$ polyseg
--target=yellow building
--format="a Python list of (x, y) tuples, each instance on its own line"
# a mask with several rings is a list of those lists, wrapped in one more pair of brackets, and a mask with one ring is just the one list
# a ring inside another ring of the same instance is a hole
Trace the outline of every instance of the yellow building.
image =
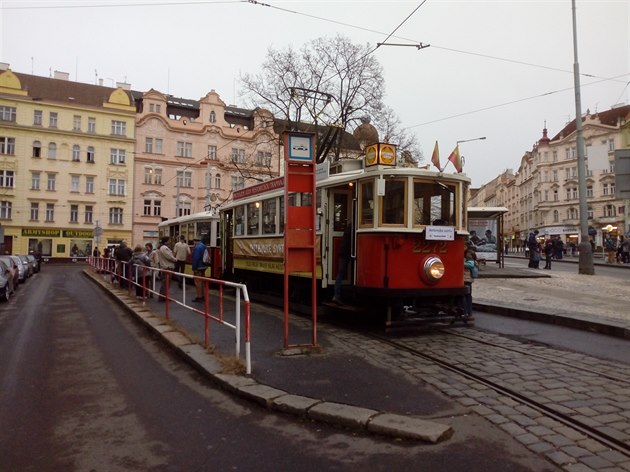
[(135, 108), (131, 93), (122, 87), (113, 88), (68, 81), (68, 74), (56, 72), (54, 79), (18, 73), (5, 68), (0, 73), (0, 241), (2, 253), (25, 254), (31, 251), (39, 251), (45, 260), (62, 261), (90, 254), (96, 244), (101, 249), (124, 239), (132, 239), (132, 195), (135, 137)]

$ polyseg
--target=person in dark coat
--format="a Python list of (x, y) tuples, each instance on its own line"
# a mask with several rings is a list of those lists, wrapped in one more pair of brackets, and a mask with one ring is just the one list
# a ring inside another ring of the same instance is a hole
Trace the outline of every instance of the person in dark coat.
[(116, 249), (114, 256), (117, 262), (117, 272), (120, 277), (120, 288), (127, 288), (127, 281), (130, 277), (131, 272), (129, 263), (132, 258), (133, 254), (132, 250), (128, 246), (124, 239)]
[(548, 269), (549, 270), (551, 269), (551, 265), (554, 248), (553, 240), (548, 238), (545, 242), (544, 248), (543, 250), (545, 255), (546, 261), (546, 263), (544, 269)]
[(538, 243), (537, 238), (539, 231), (535, 230), (529, 234), (527, 242), (527, 246), (529, 250), (529, 261), (528, 268), (539, 268), (540, 255)]

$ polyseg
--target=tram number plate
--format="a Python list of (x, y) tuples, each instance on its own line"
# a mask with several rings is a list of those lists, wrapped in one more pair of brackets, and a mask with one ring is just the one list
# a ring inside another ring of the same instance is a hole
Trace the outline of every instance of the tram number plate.
[(442, 254), (447, 253), (447, 249), (448, 245), (446, 241), (419, 241), (414, 244), (412, 252), (417, 253), (425, 254), (436, 253)]

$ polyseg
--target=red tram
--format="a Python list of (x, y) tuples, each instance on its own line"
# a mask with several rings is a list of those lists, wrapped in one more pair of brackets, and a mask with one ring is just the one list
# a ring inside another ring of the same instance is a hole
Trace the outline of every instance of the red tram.
[[(289, 194), (290, 205), (316, 206), (316, 254), (317, 298), (319, 302), (331, 301), (338, 270), (340, 248), (345, 230), (351, 224), (351, 262), (347, 267), (342, 288), (343, 304), (383, 312), (390, 322), (401, 317), (432, 321), (449, 321), (464, 320), (460, 302), (465, 293), (463, 256), (467, 230), (466, 195), (470, 180), (462, 174), (447, 175), (425, 169), (365, 164), (363, 160), (352, 159), (337, 162), (318, 169), (316, 195), (301, 193)], [(235, 193), (233, 202), (221, 208), (224, 277), (247, 283), (252, 292), (281, 292), (283, 285), (283, 237), (285, 214), (283, 179), (278, 178)], [(312, 286), (309, 274), (295, 274), (290, 284), (292, 300), (310, 300)]]

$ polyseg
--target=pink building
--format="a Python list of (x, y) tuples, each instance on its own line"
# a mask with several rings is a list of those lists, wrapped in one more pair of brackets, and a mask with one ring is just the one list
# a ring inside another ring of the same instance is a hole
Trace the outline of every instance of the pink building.
[(214, 90), (198, 101), (173, 97), (152, 89), (147, 92), (134, 92), (137, 110), (136, 123), (135, 174), (133, 202), (133, 244), (156, 243), (158, 238), (157, 225), (163, 220), (202, 211), (216, 211), (224, 201), (230, 200), (233, 191), (260, 181), (279, 176), (281, 172), (281, 149), (278, 134), (274, 132), (274, 118), (269, 111), (262, 109), (249, 110), (226, 105)]

